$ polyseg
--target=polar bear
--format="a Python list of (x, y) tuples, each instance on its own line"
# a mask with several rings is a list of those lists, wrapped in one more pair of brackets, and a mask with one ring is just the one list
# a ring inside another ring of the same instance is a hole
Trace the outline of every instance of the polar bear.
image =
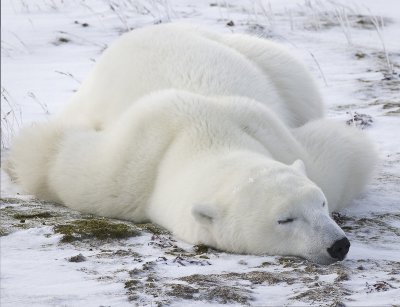
[(140, 222), (151, 221), (168, 229), (179, 238), (194, 244), (202, 243), (228, 252), (253, 254), (290, 255), (298, 256), (320, 263), (329, 263), (344, 259), (351, 245), (344, 233), (328, 214), (333, 211), (341, 209), (362, 191), (372, 173), (376, 160), (375, 148), (361, 132), (326, 119), (320, 95), (312, 78), (303, 64), (277, 44), (247, 35), (219, 34), (186, 25), (169, 24), (148, 27), (125, 34), (106, 50), (78, 91), (62, 112), (47, 122), (23, 129), (13, 142), (7, 167), (8, 172), (26, 191), (43, 199), (60, 203), (74, 209), (103, 216)]

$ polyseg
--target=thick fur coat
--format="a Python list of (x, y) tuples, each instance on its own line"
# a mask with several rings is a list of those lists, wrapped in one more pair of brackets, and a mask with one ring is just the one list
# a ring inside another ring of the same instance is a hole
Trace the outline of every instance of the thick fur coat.
[(329, 211), (338, 210), (349, 204), (364, 188), (375, 164), (376, 156), (374, 148), (361, 132), (324, 118), (321, 97), (311, 76), (303, 64), (279, 45), (259, 38), (235, 34), (222, 35), (183, 25), (170, 24), (148, 27), (125, 34), (106, 50), (80, 88), (62, 112), (47, 122), (23, 129), (13, 143), (7, 167), (8, 173), (28, 192), (40, 198), (61, 203), (71, 208), (103, 216), (131, 220), (137, 222), (152, 221), (170, 230), (177, 236), (191, 243), (202, 243), (231, 252), (297, 255), (322, 263), (343, 259), (348, 249), (340, 257), (331, 251), (336, 242), (346, 239), (344, 233), (329, 216)]

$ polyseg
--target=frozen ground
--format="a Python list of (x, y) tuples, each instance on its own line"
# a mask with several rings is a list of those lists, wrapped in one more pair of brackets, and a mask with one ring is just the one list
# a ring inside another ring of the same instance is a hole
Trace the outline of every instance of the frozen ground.
[[(86, 216), (57, 205), (41, 202), (21, 193), (8, 179), (5, 174), (1, 173), (1, 306), (110, 306), (149, 305), (196, 306), (226, 304), (234, 305), (281, 306), (285, 305), (370, 306), (400, 305), (400, 77), (400, 3), (396, 0), (307, 1), (285, 0), (264, 1), (260, 0), (225, 1), (141, 0), (3, 0), (1, 4), (1, 70), (2, 78), (1, 99), (2, 147), (6, 147), (21, 125), (45, 119), (59, 110), (73, 93), (99, 55), (114, 39), (127, 30), (158, 22), (179, 21), (201, 24), (222, 32), (247, 32), (280, 42), (304, 59), (318, 80), (328, 107), (328, 115), (344, 123), (356, 116), (352, 124), (366, 124), (365, 130), (377, 143), (381, 156), (381, 167), (367, 191), (348, 209), (335, 216), (338, 222), (348, 234), (352, 246), (346, 261), (328, 266), (320, 266), (298, 259), (285, 257), (233, 255), (175, 241), (169, 234), (151, 225), (138, 225)], [(2, 160), (7, 156), (7, 150), (2, 149)]]

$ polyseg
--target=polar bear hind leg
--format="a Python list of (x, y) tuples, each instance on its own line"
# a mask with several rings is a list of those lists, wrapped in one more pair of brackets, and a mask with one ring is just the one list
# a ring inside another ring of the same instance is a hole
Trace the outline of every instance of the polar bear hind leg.
[(307, 68), (301, 61), (296, 58), (284, 48), (277, 44), (271, 41), (258, 39), (258, 38), (240, 34), (223, 36), (221, 43), (235, 49), (257, 65), (269, 78), (275, 85), (275, 87), (285, 103), (285, 107), (290, 111), (290, 127), (298, 127), (306, 123), (311, 120), (320, 118), (324, 115), (322, 100), (321, 96), (314, 81)]
[(377, 162), (377, 152), (375, 148), (363, 132), (353, 127), (349, 127), (331, 120), (322, 119), (311, 122), (299, 128), (293, 130), (294, 135), (304, 147), (310, 158), (306, 163), (307, 172), (310, 179), (320, 186), (328, 200), (329, 208), (330, 212), (339, 210), (347, 206), (358, 194), (362, 192), (372, 175)]

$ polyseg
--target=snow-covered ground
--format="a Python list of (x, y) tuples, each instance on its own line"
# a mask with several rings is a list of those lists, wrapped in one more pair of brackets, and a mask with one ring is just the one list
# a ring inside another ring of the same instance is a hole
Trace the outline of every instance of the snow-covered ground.
[[(381, 157), (381, 166), (369, 188), (350, 208), (335, 216), (351, 240), (351, 249), (346, 261), (328, 266), (316, 265), (299, 259), (285, 257), (233, 255), (210, 250), (202, 246), (194, 247), (174, 239), (167, 233), (155, 227), (86, 216), (57, 205), (37, 201), (24, 194), (1, 172), (1, 299), (1, 306), (106, 306), (152, 305), (195, 306), (226, 304), (268, 306), (296, 305), (367, 306), (400, 305), (400, 76), (400, 2), (396, 0), (299, 1), (295, 0), (211, 0), (207, 1), (185, 0), (1, 0), (1, 91), (2, 161), (6, 156), (10, 140), (23, 124), (44, 120), (60, 109), (77, 88), (102, 51), (123, 32), (154, 23), (177, 21), (202, 25), (221, 32), (252, 33), (284, 44), (303, 59), (318, 80), (328, 108), (328, 116), (344, 123), (355, 117), (367, 125), (365, 130), (377, 144)], [(128, 238), (104, 238), (97, 232), (100, 226), (109, 231)], [(65, 232), (75, 227), (72, 239)]]

